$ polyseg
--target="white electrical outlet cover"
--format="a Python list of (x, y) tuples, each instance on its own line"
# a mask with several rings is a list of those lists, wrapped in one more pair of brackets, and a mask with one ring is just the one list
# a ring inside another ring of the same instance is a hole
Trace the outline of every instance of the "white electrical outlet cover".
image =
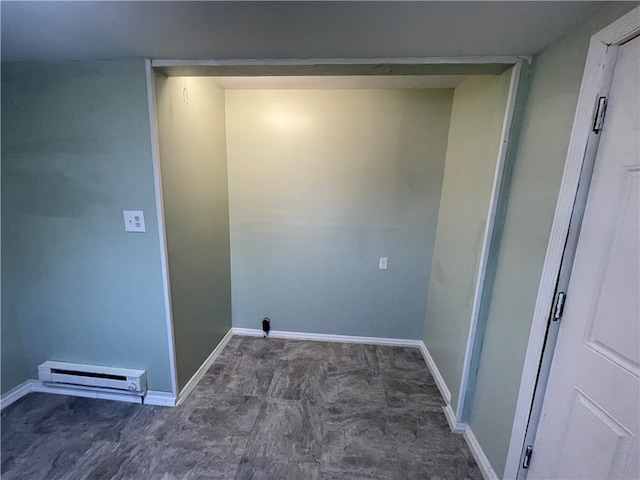
[(386, 257), (380, 257), (379, 262), (379, 269), (381, 269), (386, 270), (387, 268), (388, 258)]
[(146, 230), (143, 211), (123, 211), (125, 230), (127, 232), (146, 232)]

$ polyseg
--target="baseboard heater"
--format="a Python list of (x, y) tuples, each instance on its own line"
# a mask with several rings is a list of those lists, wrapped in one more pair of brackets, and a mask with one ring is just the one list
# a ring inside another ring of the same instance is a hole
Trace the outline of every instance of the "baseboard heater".
[(144, 396), (147, 391), (147, 384), (146, 371), (139, 370), (88, 365), (51, 361), (47, 361), (38, 366), (38, 377), (45, 384), (60, 387), (79, 388), (107, 392)]

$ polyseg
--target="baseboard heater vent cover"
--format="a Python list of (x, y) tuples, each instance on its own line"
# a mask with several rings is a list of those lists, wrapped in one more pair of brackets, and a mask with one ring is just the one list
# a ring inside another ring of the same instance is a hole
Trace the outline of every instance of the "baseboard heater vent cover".
[(146, 371), (129, 369), (51, 361), (47, 361), (38, 366), (38, 377), (45, 384), (63, 387), (77, 387), (101, 391), (106, 391), (143, 396), (147, 393), (147, 384)]

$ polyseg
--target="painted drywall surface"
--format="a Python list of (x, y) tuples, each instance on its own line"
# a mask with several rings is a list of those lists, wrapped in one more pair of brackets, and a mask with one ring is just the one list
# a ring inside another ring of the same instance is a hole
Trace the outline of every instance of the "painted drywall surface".
[(534, 307), (556, 203), (589, 41), (592, 35), (630, 9), (630, 6), (611, 6), (587, 23), (555, 42), (534, 58), (529, 79), (530, 87), (517, 147), (496, 270), (478, 373), (477, 386), (471, 414), (470, 426), (498, 476), (503, 475)]
[(26, 363), (23, 350), (19, 325), (14, 317), (8, 316), (3, 316), (1, 326), (1, 365), (0, 378), (1, 380), (0, 393), (3, 394), (28, 379), (33, 377), (33, 371), (29, 369)]
[(213, 80), (202, 77), (182, 78), (178, 77), (168, 78), (157, 75), (156, 80), (156, 93), (163, 196), (171, 294), (171, 304), (179, 388), (183, 387), (206, 359), (231, 327), (231, 287), (225, 117), (225, 93)]
[[(232, 259), (233, 326), (259, 328), (263, 316), (270, 316), (273, 329), (292, 331), (396, 338), (421, 339), (426, 297), (451, 112), (452, 90), (381, 90), (335, 91), (227, 91), (227, 131)], [(388, 270), (378, 269), (378, 257), (388, 257)]]
[(432, 356), (452, 395), (452, 406), (456, 409), (476, 286), (477, 277), (498, 157), (511, 72), (511, 68), (501, 76), (489, 76), (469, 77), (455, 89), (444, 176), (433, 259), (424, 327), (424, 341)]
[[(2, 319), (19, 325), (18, 329), (2, 330), (3, 341), (22, 343), (28, 377), (37, 379), (37, 365), (46, 360), (52, 360), (146, 369), (150, 390), (171, 391), (171, 383), (154, 188), (149, 119), (144, 61), (133, 60), (83, 63), (37, 64), (2, 64)], [(146, 233), (124, 233), (123, 210), (141, 210), (145, 211)], [(3, 382), (3, 390), (14, 386)]]

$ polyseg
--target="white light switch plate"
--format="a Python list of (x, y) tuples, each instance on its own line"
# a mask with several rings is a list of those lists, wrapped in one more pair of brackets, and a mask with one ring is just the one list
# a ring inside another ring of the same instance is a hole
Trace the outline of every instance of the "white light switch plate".
[(387, 268), (388, 258), (386, 257), (380, 257), (379, 262), (379, 269), (386, 270)]
[(146, 232), (146, 230), (143, 211), (123, 211), (125, 227), (125, 232)]

